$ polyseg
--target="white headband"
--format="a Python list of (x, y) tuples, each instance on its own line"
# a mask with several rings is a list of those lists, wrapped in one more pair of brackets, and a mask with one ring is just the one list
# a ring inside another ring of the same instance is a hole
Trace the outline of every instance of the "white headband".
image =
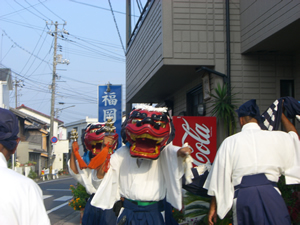
[(156, 108), (152, 106), (144, 104), (137, 104), (135, 107), (135, 109), (140, 109), (149, 111), (153, 111), (165, 113), (167, 112), (167, 107), (164, 107)]

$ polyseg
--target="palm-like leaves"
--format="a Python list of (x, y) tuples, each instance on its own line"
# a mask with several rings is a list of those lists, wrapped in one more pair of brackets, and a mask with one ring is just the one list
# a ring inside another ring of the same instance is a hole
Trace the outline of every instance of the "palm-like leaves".
[[(210, 198), (198, 196), (199, 195), (195, 195), (190, 192), (187, 191), (184, 198), (184, 205), (186, 206), (184, 210), (185, 210), (185, 217), (194, 217), (198, 216), (205, 215), (207, 214), (209, 210), (209, 206)], [(202, 205), (199, 201), (203, 202), (203, 204)]]
[[(202, 219), (197, 222), (197, 225), (207, 225), (208, 223), (208, 218), (207, 213), (208, 215), (209, 209), (210, 197), (203, 197), (196, 195), (192, 194), (192, 193), (187, 191), (185, 194), (184, 201), (184, 205), (186, 206), (184, 209), (185, 213), (185, 217), (190, 217), (190, 218), (198, 216), (205, 215), (205, 216), (201, 218)], [(218, 219), (215, 225), (228, 225), (232, 223), (232, 219), (231, 210), (223, 220)], [(199, 202), (201, 201), (202, 203)]]
[(219, 83), (216, 89), (215, 87), (215, 93), (217, 94), (210, 94), (212, 98), (211, 102), (212, 104), (212, 108), (211, 112), (213, 116), (215, 116), (219, 119), (224, 120), (224, 124), (225, 132), (227, 128), (228, 130), (230, 135), (234, 133), (235, 133), (236, 126), (235, 113), (235, 109), (237, 108), (234, 104), (237, 100), (234, 98), (236, 94), (234, 94), (228, 95), (228, 88), (227, 84), (225, 84), (221, 87)]

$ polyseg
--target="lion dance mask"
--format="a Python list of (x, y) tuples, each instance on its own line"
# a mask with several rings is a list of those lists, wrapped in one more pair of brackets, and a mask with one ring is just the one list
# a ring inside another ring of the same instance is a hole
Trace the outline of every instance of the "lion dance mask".
[(158, 158), (162, 149), (170, 139), (171, 135), (172, 127), (171, 121), (167, 113), (167, 108), (155, 108), (151, 106), (140, 104), (142, 105), (137, 105), (135, 109), (131, 112), (125, 126), (125, 132), (127, 141), (131, 144), (130, 149), (130, 153), (132, 157), (151, 159), (153, 160)]
[[(84, 144), (87, 150), (91, 152), (92, 158), (88, 166), (81, 157), (78, 151), (79, 147), (78, 146), (77, 141), (74, 141), (72, 145), (75, 156), (79, 164), (80, 169), (90, 168), (91, 169), (95, 169), (105, 163), (104, 171), (107, 172), (109, 165), (110, 157), (113, 152), (117, 146), (118, 135), (115, 130), (116, 129), (113, 125), (112, 118), (108, 118), (106, 123), (99, 123), (89, 124), (85, 130), (84, 139)], [(110, 136), (110, 141), (104, 145), (104, 140), (105, 136)]]

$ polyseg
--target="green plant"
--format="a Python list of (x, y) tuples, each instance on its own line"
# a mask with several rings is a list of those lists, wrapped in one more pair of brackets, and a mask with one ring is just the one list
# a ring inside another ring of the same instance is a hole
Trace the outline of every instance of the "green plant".
[[(197, 220), (197, 225), (207, 225), (208, 223), (208, 217), (207, 215), (209, 211), (209, 207), (208, 203), (210, 203), (211, 198), (209, 197), (204, 197), (192, 194), (192, 193), (187, 191), (185, 196), (184, 199), (184, 205), (186, 205), (185, 210), (184, 208), (185, 213), (185, 217), (189, 217), (204, 216), (198, 222)], [(215, 225), (230, 225), (232, 222), (232, 213), (231, 209), (227, 215), (226, 215), (224, 219), (220, 220), (218, 217), (216, 224), (215, 222)], [(201, 202), (203, 203), (201, 205), (200, 201)]]
[(36, 179), (38, 177), (36, 172), (34, 172), (31, 168), (30, 171), (28, 175), (28, 177), (32, 179)]
[(62, 175), (64, 171), (62, 170), (64, 169), (60, 169), (58, 172), (59, 175)]
[[(184, 209), (185, 213), (185, 217), (190, 217), (190, 218), (203, 215), (207, 215), (209, 210), (208, 203), (210, 202), (210, 198), (208, 196), (207, 198), (192, 194), (192, 193), (187, 191), (185, 194), (184, 201), (185, 208)], [(204, 218), (204, 217), (197, 223), (201, 224), (201, 220), (205, 225), (204, 219), (207, 223), (207, 217)], [(201, 202), (204, 202), (204, 204), (199, 203)]]
[(178, 210), (174, 208), (173, 207), (172, 213), (173, 217), (178, 223), (183, 222), (183, 221), (185, 218), (185, 216), (183, 210)]
[[(225, 83), (222, 87), (219, 83), (217, 87), (218, 88), (213, 89), (215, 90), (215, 94), (212, 93), (210, 94), (212, 98), (208, 103), (212, 103), (212, 108), (211, 112), (213, 116), (217, 116), (216, 117), (224, 122), (224, 124), (225, 134), (228, 129), (228, 135), (231, 135), (235, 133), (236, 129), (236, 122), (235, 118), (236, 114), (235, 109), (237, 109), (237, 107), (235, 104), (237, 101), (236, 97), (235, 99), (236, 94), (233, 94), (228, 95), (228, 87)], [(232, 89), (231, 92), (232, 93)]]
[(299, 184), (293, 185), (286, 185), (284, 176), (281, 176), (277, 184), (279, 189), (286, 204), (290, 215), (291, 216), (292, 224), (295, 224), (300, 223), (300, 186)]
[(72, 200), (69, 202), (69, 206), (70, 206), (75, 210), (79, 210), (84, 208), (86, 204), (87, 200), (89, 197), (90, 196), (86, 191), (85, 187), (79, 183), (78, 182), (76, 186), (72, 185), (70, 185), (70, 188), (72, 192), (73, 196)]

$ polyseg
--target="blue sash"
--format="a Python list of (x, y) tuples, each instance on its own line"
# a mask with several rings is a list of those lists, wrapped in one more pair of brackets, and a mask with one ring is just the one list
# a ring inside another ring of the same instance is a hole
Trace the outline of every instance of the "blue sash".
[(164, 211), (164, 204), (162, 200), (153, 204), (145, 206), (138, 205), (133, 202), (129, 200), (125, 199), (123, 205), (124, 209), (118, 219), (118, 224), (127, 225), (165, 225), (164, 220), (162, 216), (161, 211)]
[(235, 187), (236, 191), (235, 197), (237, 197), (237, 203), (236, 207), (238, 224), (242, 225), (291, 225), (291, 220), (285, 203), (283, 199), (279, 193), (274, 189), (274, 183), (270, 181), (266, 178), (265, 174), (256, 174), (256, 175), (243, 176), (241, 184)]

